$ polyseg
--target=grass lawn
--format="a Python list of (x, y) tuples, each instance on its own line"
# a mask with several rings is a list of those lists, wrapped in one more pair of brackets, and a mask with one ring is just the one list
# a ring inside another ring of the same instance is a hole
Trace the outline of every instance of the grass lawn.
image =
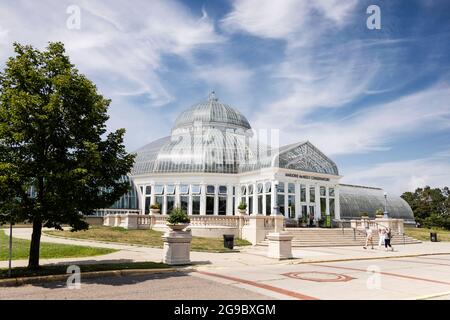
[[(41, 242), (40, 258), (46, 259), (47, 258), (60, 258), (83, 257), (102, 255), (118, 251), (114, 249), (100, 248), (60, 244), (49, 243)], [(13, 255), (12, 256), (13, 260), (22, 259), (28, 259), (29, 255), (30, 240), (18, 239), (13, 237)], [(9, 254), (9, 238), (1, 228), (0, 231), (0, 261), (4, 260), (8, 260)], [(14, 237), (14, 229), (13, 231), (13, 235)]]
[[(163, 244), (162, 236), (163, 232), (152, 230), (128, 230), (123, 228), (115, 227), (91, 226), (89, 230), (76, 232), (66, 231), (45, 231), (46, 234), (81, 239), (89, 239), (101, 241), (127, 243), (162, 248)], [(196, 251), (221, 252), (231, 252), (232, 250), (223, 247), (223, 238), (209, 238), (193, 237), (191, 245), (191, 250)], [(242, 246), (251, 245), (251, 243), (245, 240), (239, 239), (235, 239), (235, 246)]]
[(436, 232), (437, 234), (438, 241), (441, 241), (446, 242), (450, 241), (450, 231), (448, 230), (438, 229), (416, 228), (405, 228), (405, 234), (412, 237), (422, 241), (430, 241), (430, 232)]
[[(83, 265), (79, 265), (81, 272), (102, 271), (120, 270), (127, 269), (155, 269), (168, 268), (169, 266), (163, 263), (147, 262), (133, 262), (129, 263), (122, 263), (100, 264)], [(42, 266), (37, 270), (29, 270), (23, 267), (17, 267), (12, 269), (12, 277), (21, 277), (42, 276), (49, 275), (66, 274), (67, 266), (63, 265), (53, 265), (49, 266)], [(0, 269), (0, 279), (4, 278), (8, 278), (8, 269)]]

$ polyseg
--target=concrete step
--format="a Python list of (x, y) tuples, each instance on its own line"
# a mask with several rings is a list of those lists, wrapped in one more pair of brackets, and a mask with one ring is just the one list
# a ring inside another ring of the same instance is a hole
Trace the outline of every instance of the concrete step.
[[(348, 246), (363, 246), (365, 243), (365, 241), (340, 242), (328, 242), (308, 241), (293, 241), (292, 243), (292, 247), (325, 247)], [(393, 246), (398, 245), (409, 244), (413, 244), (420, 243), (420, 241), (416, 240), (405, 240), (405, 242), (401, 241), (393, 241), (392, 244)], [(268, 242), (269, 241), (265, 240), (260, 242), (256, 245), (267, 246), (268, 246)], [(374, 247), (377, 247), (378, 243), (374, 243)]]
[[(292, 243), (292, 247), (319, 247), (342, 246), (361, 246), (365, 244), (366, 237), (364, 231), (358, 231), (355, 236), (352, 228), (345, 228), (343, 234), (342, 229), (300, 228), (286, 228), (285, 231), (287, 231), (294, 236)], [(398, 235), (394, 233), (393, 238), (391, 241), (392, 245), (421, 243), (417, 240), (407, 236)], [(373, 240), (374, 246), (378, 246), (378, 234), (373, 234)], [(258, 243), (258, 245), (268, 246), (268, 240), (266, 239)]]

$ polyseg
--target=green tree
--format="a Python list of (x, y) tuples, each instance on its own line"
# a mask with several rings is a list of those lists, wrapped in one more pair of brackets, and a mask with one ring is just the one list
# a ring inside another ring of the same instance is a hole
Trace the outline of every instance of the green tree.
[(415, 220), (425, 227), (438, 227), (448, 229), (450, 229), (450, 205), (449, 190), (447, 186), (442, 189), (438, 188), (431, 188), (427, 186), (423, 188), (418, 188), (413, 192), (406, 192), (401, 196), (410, 206), (414, 214)]
[(96, 209), (110, 206), (128, 190), (129, 184), (119, 178), (130, 172), (135, 156), (126, 152), (123, 144), (124, 128), (110, 133), (106, 133), (107, 112), (110, 102), (98, 93), (96, 86), (76, 69), (67, 56), (62, 43), (50, 43), (44, 52), (29, 46), (14, 44), (15, 56), (8, 58), (5, 69), (0, 74), (0, 212), (5, 213), (14, 211), (14, 216), (21, 221), (28, 221), (32, 223), (33, 229), (30, 247), (29, 268), (38, 268), (41, 232), (42, 226), (60, 229), (63, 224), (68, 224), (75, 230), (85, 230), (88, 226), (82, 216), (90, 214)]

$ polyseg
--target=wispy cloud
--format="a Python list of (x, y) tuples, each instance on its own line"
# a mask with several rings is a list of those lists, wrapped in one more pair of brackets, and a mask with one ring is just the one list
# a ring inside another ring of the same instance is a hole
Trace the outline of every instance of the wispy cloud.
[(446, 150), (432, 155), (429, 157), (418, 159), (382, 163), (372, 166), (366, 166), (355, 169), (344, 177), (342, 181), (364, 185), (383, 186), (390, 194), (399, 195), (406, 191), (414, 191), (416, 188), (428, 185), (432, 187), (440, 187), (449, 186), (450, 176), (450, 150)]
[(294, 132), (289, 132), (289, 139), (294, 139), (295, 135), (302, 135), (324, 150), (330, 155), (358, 153), (381, 150), (388, 148), (402, 135), (419, 135), (423, 132), (437, 132), (447, 130), (450, 126), (450, 88), (449, 83), (442, 83), (422, 91), (402, 97), (391, 102), (376, 104), (355, 113), (340, 120), (319, 121), (309, 124), (299, 124)]
[[(108, 95), (146, 95), (150, 106), (164, 105), (173, 99), (172, 95), (161, 83), (158, 71), (163, 68), (161, 61), (162, 56), (171, 54), (183, 57), (200, 46), (213, 44), (224, 40), (215, 33), (213, 22), (199, 12), (196, 16), (187, 8), (175, 1), (134, 1), (124, 9), (124, 1), (58, 1), (58, 2), (48, 0), (34, 3), (26, 1), (3, 2), (0, 6), (0, 22), (2, 34), (7, 31), (7, 37), (3, 36), (0, 43), (2, 60), (11, 53), (12, 41), (27, 43), (42, 47), (49, 41), (63, 41), (72, 59), (81, 71), (93, 76), (101, 83), (101, 87)], [(68, 5), (78, 5), (81, 9), (81, 26), (79, 30), (67, 29), (66, 20), (69, 16), (66, 12)]]

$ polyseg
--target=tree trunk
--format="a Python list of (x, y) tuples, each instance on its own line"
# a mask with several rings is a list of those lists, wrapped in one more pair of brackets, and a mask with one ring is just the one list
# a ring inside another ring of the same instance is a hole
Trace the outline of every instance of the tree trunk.
[(33, 220), (33, 228), (30, 246), (30, 251), (28, 267), (30, 269), (35, 269), (39, 268), (40, 243), (41, 238), (42, 224), (41, 218), (35, 217)]

